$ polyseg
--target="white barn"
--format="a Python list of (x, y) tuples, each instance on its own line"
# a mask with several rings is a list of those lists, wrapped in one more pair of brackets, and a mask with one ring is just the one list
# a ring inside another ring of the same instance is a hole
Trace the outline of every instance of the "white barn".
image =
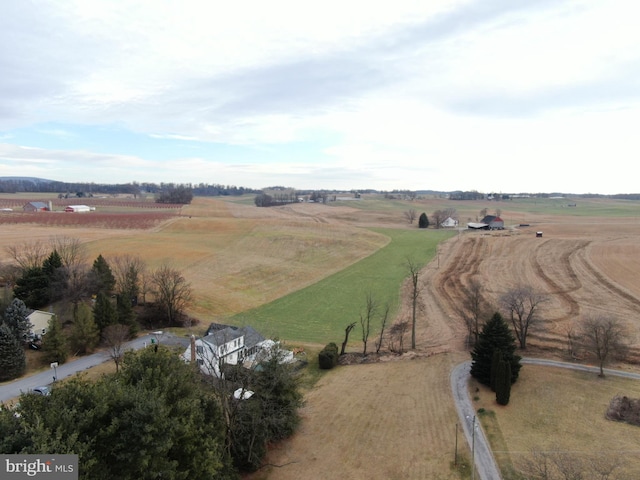
[(92, 210), (92, 208), (86, 205), (70, 205), (66, 207), (64, 211), (67, 212), (79, 213), (88, 212)]

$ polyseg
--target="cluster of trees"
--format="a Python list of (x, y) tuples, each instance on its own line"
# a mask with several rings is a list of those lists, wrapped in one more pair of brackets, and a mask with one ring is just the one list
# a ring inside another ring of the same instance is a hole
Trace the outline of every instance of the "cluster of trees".
[(447, 209), (436, 210), (432, 215), (430, 220), (425, 211), (418, 216), (415, 209), (410, 209), (403, 212), (403, 214), (409, 224), (413, 224), (417, 216), (418, 218), (418, 228), (428, 228), (432, 223), (435, 228), (441, 228), (442, 223), (449, 217), (456, 219), (457, 217), (457, 211), (453, 208), (445, 208)]
[[(484, 319), (493, 306), (483, 297), (481, 283), (476, 278), (470, 282), (463, 304), (463, 316), (467, 329), (469, 344), (473, 344), (471, 373), (479, 382), (491, 387), (496, 392), (498, 404), (508, 404), (510, 385), (516, 381), (520, 367), (518, 356), (514, 354), (516, 347), (526, 351), (527, 341), (531, 332), (542, 325), (541, 307), (548, 301), (548, 296), (539, 292), (527, 285), (520, 285), (507, 290), (498, 300), (507, 320), (497, 311), (485, 324)], [(578, 350), (588, 353), (597, 360), (600, 376), (605, 376), (604, 367), (612, 358), (623, 359), (628, 351), (628, 331), (624, 323), (618, 317), (598, 315), (594, 316), (586, 315), (567, 329), (568, 354), (574, 359)]]
[(266, 207), (290, 204), (298, 202), (298, 193), (293, 189), (282, 187), (272, 187), (272, 188), (264, 190), (254, 198), (254, 204), (259, 207)]
[[(5, 289), (0, 311), (6, 311), (2, 317), (11, 325), (20, 323), (14, 318), (26, 318), (28, 309), (38, 309), (48, 305), (60, 314), (53, 317), (42, 339), (28, 337), (28, 329), (23, 322), (19, 333), (14, 335), (22, 348), (26, 341), (36, 341), (35, 347), (42, 347), (45, 361), (64, 363), (70, 351), (79, 354), (91, 352), (101, 341), (109, 347), (120, 347), (125, 340), (135, 335), (139, 329), (138, 314), (151, 309), (154, 321), (161, 320), (160, 325), (175, 326), (184, 321), (184, 312), (192, 300), (192, 288), (180, 272), (165, 264), (150, 272), (139, 257), (127, 255), (115, 257), (109, 262), (100, 254), (89, 267), (84, 246), (76, 239), (54, 238), (49, 245), (39, 242), (7, 248), (15, 264), (3, 266), (2, 271)], [(19, 353), (15, 353), (9, 357), (20, 363)], [(11, 370), (13, 379), (22, 373), (18, 370)], [(153, 295), (153, 302), (147, 303), (147, 294)]]
[(167, 187), (160, 190), (155, 194), (155, 203), (174, 204), (190, 204), (193, 198), (193, 193), (192, 189), (183, 185), (179, 185), (176, 187)]
[[(78, 378), (55, 386), (49, 397), (23, 393), (15, 410), (0, 409), (0, 453), (34, 454), (48, 452), (79, 454), (80, 466), (79, 479), (168, 479), (201, 478), (238, 479), (238, 469), (250, 470), (259, 467), (268, 442), (289, 436), (298, 422), (297, 411), (300, 401), (295, 375), (276, 361), (265, 361), (260, 372), (253, 371), (215, 386), (171, 350), (162, 347), (126, 353), (120, 371), (93, 381)], [(232, 389), (241, 384), (254, 393), (246, 400), (234, 398)]]
[(567, 451), (563, 445), (552, 445), (543, 449), (538, 447), (532, 450), (529, 455), (517, 463), (520, 478), (524, 480), (574, 480), (590, 479), (605, 480), (628, 479), (624, 471), (628, 462), (623, 456), (609, 452), (602, 452), (591, 454)]

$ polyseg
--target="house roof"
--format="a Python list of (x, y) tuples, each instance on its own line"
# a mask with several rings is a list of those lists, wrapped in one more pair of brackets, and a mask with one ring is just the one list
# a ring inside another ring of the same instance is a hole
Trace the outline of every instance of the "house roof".
[(233, 327), (229, 327), (224, 329), (218, 330), (209, 335), (205, 336), (203, 340), (209, 343), (217, 346), (222, 345), (236, 339), (241, 337), (244, 334), (236, 328)]
[(36, 208), (40, 209), (44, 208), (48, 208), (48, 206), (46, 203), (42, 202), (28, 202), (27, 205), (30, 205)]
[(252, 327), (250, 326), (239, 327), (215, 323), (211, 323), (207, 331), (203, 340), (215, 345), (221, 345), (244, 335), (244, 345), (246, 348), (250, 348), (265, 340), (265, 337)]
[(503, 222), (503, 220), (498, 216), (490, 215), (486, 215), (481, 221), (481, 223), (484, 223), (489, 224), (493, 222)]

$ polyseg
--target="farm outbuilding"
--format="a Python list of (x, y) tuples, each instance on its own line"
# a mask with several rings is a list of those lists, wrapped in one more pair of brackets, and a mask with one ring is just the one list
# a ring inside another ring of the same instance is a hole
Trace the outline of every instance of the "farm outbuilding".
[(70, 205), (66, 207), (64, 211), (67, 212), (79, 213), (91, 211), (91, 207), (90, 207), (86, 205)]
[(488, 225), (488, 229), (493, 230), (500, 230), (504, 229), (504, 221), (498, 216), (490, 215), (486, 215), (480, 222)]
[(23, 207), (23, 211), (26, 212), (32, 212), (49, 211), (50, 209), (50, 205), (44, 202), (40, 202), (34, 201), (35, 202), (30, 202), (24, 205)]
[(35, 339), (41, 339), (44, 334), (45, 336), (48, 326), (49, 322), (55, 315), (55, 314), (48, 312), (37, 310), (35, 310), (27, 316), (27, 319), (31, 325), (31, 329), (30, 334)]
[(504, 230), (504, 222), (499, 216), (488, 215), (483, 218), (481, 222), (471, 222), (467, 224), (468, 228), (472, 229), (495, 230)]

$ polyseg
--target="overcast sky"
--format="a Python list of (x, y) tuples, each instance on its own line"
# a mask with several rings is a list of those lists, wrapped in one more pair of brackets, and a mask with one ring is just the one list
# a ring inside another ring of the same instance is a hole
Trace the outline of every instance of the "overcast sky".
[(68, 182), (124, 183), (133, 182), (214, 183), (259, 188), (277, 184), (296, 188), (477, 190), (483, 192), (640, 193), (638, 175), (640, 155), (640, 8), (638, 1), (486, 0), (337, 0), (309, 1), (121, 0), (0, 0), (0, 176), (32, 176)]

